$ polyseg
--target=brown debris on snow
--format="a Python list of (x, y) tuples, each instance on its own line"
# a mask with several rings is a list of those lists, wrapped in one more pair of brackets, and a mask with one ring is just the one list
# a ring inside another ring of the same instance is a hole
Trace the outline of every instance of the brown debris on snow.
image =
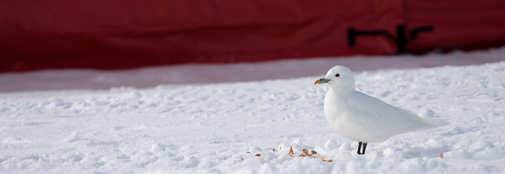
[(260, 154), (255, 154), (255, 156), (260, 157), (262, 155)]
[(294, 157), (294, 153), (291, 145), (290, 148), (290, 149), (288, 154), (285, 155), (288, 155), (292, 157)]
[[(306, 149), (302, 149), (302, 153), (297, 157), (304, 157), (315, 158), (313, 159), (319, 158), (324, 162), (331, 162), (334, 160), (325, 160), (326, 156), (324, 156), (318, 157), (320, 156), (315, 154), (319, 154), (314, 150), (310, 150), (310, 154), (309, 151)], [(289, 153), (284, 156), (296, 157), (295, 156), (292, 146), (290, 146), (290, 148)], [(281, 160), (281, 162), (285, 162), (283, 161)]]
[(334, 160), (326, 160), (326, 156), (323, 156), (319, 158), (324, 162), (331, 162)]
[[(302, 149), (302, 153), (299, 155), (297, 156), (302, 157), (309, 157), (318, 158), (316, 157), (314, 156), (318, 153), (314, 150), (311, 150), (309, 154), (309, 151), (306, 149)], [(290, 149), (288, 154), (285, 155), (288, 156), (288, 155), (292, 157), (295, 157), (292, 146), (290, 146)]]
[(307, 150), (308, 149), (302, 149), (302, 154), (298, 155), (301, 157), (305, 157), (310, 156), (310, 155)]
[(444, 158), (443, 154), (439, 154), (439, 156), (442, 160), (443, 156)]

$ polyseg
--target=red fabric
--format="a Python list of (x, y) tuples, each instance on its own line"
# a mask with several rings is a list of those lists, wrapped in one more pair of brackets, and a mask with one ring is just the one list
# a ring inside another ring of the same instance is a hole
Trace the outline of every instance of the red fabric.
[(347, 42), (347, 29), (352, 26), (357, 30), (370, 30), (383, 29), (395, 35), (396, 25), (406, 24), (409, 29), (418, 26), (433, 25), (435, 29), (433, 33), (421, 33), (415, 41), (407, 45), (409, 50), (422, 50), (437, 47), (446, 47), (477, 44), (501, 45), (505, 39), (503, 20), (505, 4), (498, 0), (484, 0), (477, 2), (469, 0), (426, 1), (376, 0), (338, 1), (334, 0), (311, 1), (307, 0), (280, 1), (264, 0), (193, 0), (173, 1), (151, 0), (111, 0), (107, 1), (93, 0), (80, 1), (46, 0), (42, 1), (30, 0), (16, 0), (14, 1), (0, 1), (0, 72), (23, 71), (51, 68), (82, 68), (117, 69), (187, 63), (215, 63), (250, 62), (290, 58), (300, 58), (364, 54), (368, 55), (391, 54), (396, 52), (396, 43), (382, 36), (357, 37), (355, 47), (348, 47)]
[(22, 71), (47, 68), (88, 68), (111, 69), (132, 68), (146, 66), (186, 63), (212, 63), (247, 62), (289, 58), (297, 58), (362, 54), (385, 54), (395, 51), (394, 43), (375, 37), (358, 39), (359, 47), (351, 49), (347, 46), (347, 28), (353, 26), (364, 29), (386, 28), (393, 31), (396, 23), (401, 22), (401, 0), (378, 0), (340, 1), (330, 0), (312, 1), (306, 0), (284, 1), (258, 0), (195, 0), (173, 1), (149, 0), (118, 0), (54, 1), (15, 0), (17, 1), (0, 1), (0, 38), (1, 58), (0, 71)]
[(436, 48), (440, 48), (444, 50), (456, 49), (465, 50), (469, 50), (480, 49), (505, 45), (505, 1), (501, 0), (442, 0), (423, 0), (421, 1), (407, 1), (406, 11), (407, 25), (409, 29), (422, 26), (430, 25), (434, 26), (434, 31), (429, 33), (423, 33), (415, 40), (407, 45), (408, 49), (414, 52), (420, 52)]

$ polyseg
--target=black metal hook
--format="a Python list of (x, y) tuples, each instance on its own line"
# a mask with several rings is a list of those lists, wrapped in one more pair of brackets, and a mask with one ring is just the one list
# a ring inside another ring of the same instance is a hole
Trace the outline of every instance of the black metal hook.
[(417, 37), (418, 33), (425, 32), (430, 32), (434, 30), (433, 26), (429, 26), (414, 28), (411, 32), (410, 37), (407, 41), (406, 37), (405, 26), (403, 25), (397, 25), (397, 32), (396, 37), (384, 30), (376, 30), (362, 31), (358, 31), (353, 28), (349, 28), (348, 31), (348, 45), (353, 48), (356, 44), (356, 37), (359, 36), (372, 36), (381, 35), (386, 37), (392, 40), (397, 43), (397, 54), (401, 54), (405, 52), (406, 44), (407, 42), (411, 42), (412, 41)]

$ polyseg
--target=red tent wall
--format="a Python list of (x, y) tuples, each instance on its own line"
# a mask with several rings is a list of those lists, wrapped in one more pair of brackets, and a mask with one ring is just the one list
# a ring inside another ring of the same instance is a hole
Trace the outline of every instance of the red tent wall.
[(421, 52), (435, 48), (440, 48), (445, 50), (454, 48), (462, 50), (469, 50), (480, 49), (505, 45), (505, 1), (501, 0), (481, 0), (477, 1), (471, 0), (426, 0), (418, 1), (415, 0), (411, 1), (406, 1), (406, 14), (407, 28), (411, 29), (416, 27), (430, 25), (434, 26), (434, 31), (423, 35), (407, 45), (408, 49), (414, 52)]
[(303, 0), (293, 1), (249, 0), (213, 0), (203, 1), (195, 0), (173, 1), (148, 0), (138, 1), (129, 0), (103, 1), (96, 0), (78, 1), (42, 1), (18, 0), (18, 1), (0, 1), (0, 17), (1, 21), (0, 34), (1, 60), (0, 71), (21, 71), (45, 68), (93, 68), (108, 69), (131, 68), (145, 66), (184, 63), (217, 63), (270, 60), (274, 59), (361, 54), (384, 54), (393, 52), (395, 48), (393, 43), (379, 38), (365, 38), (359, 40), (360, 47), (348, 49), (346, 35), (347, 26), (357, 26), (364, 29), (384, 28), (393, 30), (396, 23), (401, 22), (401, 1), (396, 0), (376, 1), (345, 1), (341, 2), (332, 0), (313, 1)]
[[(396, 42), (381, 36), (356, 37), (356, 47), (348, 47), (347, 30), (351, 27), (363, 31), (381, 29), (395, 35), (397, 25), (406, 24), (408, 30), (419, 25), (433, 25), (435, 34), (422, 33), (415, 41), (407, 43), (408, 50), (414, 50), (473, 44), (486, 44), (497, 45), (504, 44), (505, 37), (502, 31), (488, 34), (494, 26), (503, 26), (502, 14), (501, 10), (488, 10), (489, 5), (473, 6), (470, 0), (459, 1), (451, 0), (450, 5), (441, 3), (433, 0), (428, 3), (396, 0), (369, 0), (345, 1), (325, 0), (319, 1), (297, 0), (293, 1), (249, 0), (215, 0), (199, 1), (195, 0), (175, 1), (147, 0), (140, 1), (126, 0), (101, 1), (97, 0), (77, 1), (66, 1), (50, 0), (45, 1), (19, 0), (15, 1), (0, 1), (0, 72), (33, 70), (49, 68), (83, 68), (116, 69), (186, 63), (211, 63), (250, 62), (289, 58), (299, 58), (364, 54), (371, 55), (396, 53)], [(488, 22), (481, 23), (487, 27), (477, 27), (455, 35), (453, 30), (474, 25), (465, 21), (467, 11), (449, 10), (450, 14), (444, 13), (445, 8), (464, 4), (469, 8), (475, 7), (473, 16), (466, 20), (481, 21), (482, 14)], [(458, 22), (432, 21), (446, 15), (459, 19)], [(501, 1), (490, 1), (494, 9), (505, 6)], [(466, 40), (477, 34), (478, 40)]]

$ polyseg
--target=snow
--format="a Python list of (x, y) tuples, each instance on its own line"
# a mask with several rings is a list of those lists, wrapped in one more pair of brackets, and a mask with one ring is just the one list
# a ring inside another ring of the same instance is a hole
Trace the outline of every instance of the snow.
[[(159, 85), (155, 87), (140, 89), (125, 87), (118, 87), (107, 90), (79, 90), (39, 91), (0, 93), (0, 173), (327, 173), (502, 173), (505, 169), (505, 123), (505, 61), (477, 65), (429, 67), (409, 69), (375, 69), (355, 72), (357, 90), (380, 99), (392, 105), (414, 111), (423, 117), (449, 119), (449, 125), (434, 129), (395, 136), (381, 143), (368, 143), (366, 156), (356, 155), (357, 144), (340, 136), (331, 129), (324, 116), (323, 104), (327, 86), (312, 84), (335, 64), (324, 65), (318, 68), (319, 74), (296, 78), (246, 82), (191, 85)], [(504, 49), (486, 52), (465, 54), (460, 53), (452, 54), (446, 57), (490, 57), (494, 60), (503, 60)], [(317, 154), (301, 158), (302, 149), (315, 150)], [(33, 77), (47, 72), (21, 74)], [(291, 146), (293, 150), (293, 156), (287, 155)], [(20, 74), (7, 74), (12, 78)]]
[(501, 61), (505, 61), (505, 46), (503, 48), (465, 53), (466, 52), (456, 52), (449, 54), (433, 54), (421, 56), (404, 55), (390, 56), (354, 56), (350, 57), (284, 60), (267, 62), (205, 65), (193, 64), (155, 67), (118, 71), (110, 71), (83, 69), (47, 70), (18, 73), (8, 73), (0, 74), (0, 92), (13, 92), (51, 90), (106, 90), (115, 87), (153, 88), (161, 84), (168, 85), (222, 83), (255, 81), (297, 78), (323, 75), (324, 71), (336, 65), (344, 65), (355, 72), (391, 69), (426, 68), (440, 66), (456, 66), (481, 64)]

